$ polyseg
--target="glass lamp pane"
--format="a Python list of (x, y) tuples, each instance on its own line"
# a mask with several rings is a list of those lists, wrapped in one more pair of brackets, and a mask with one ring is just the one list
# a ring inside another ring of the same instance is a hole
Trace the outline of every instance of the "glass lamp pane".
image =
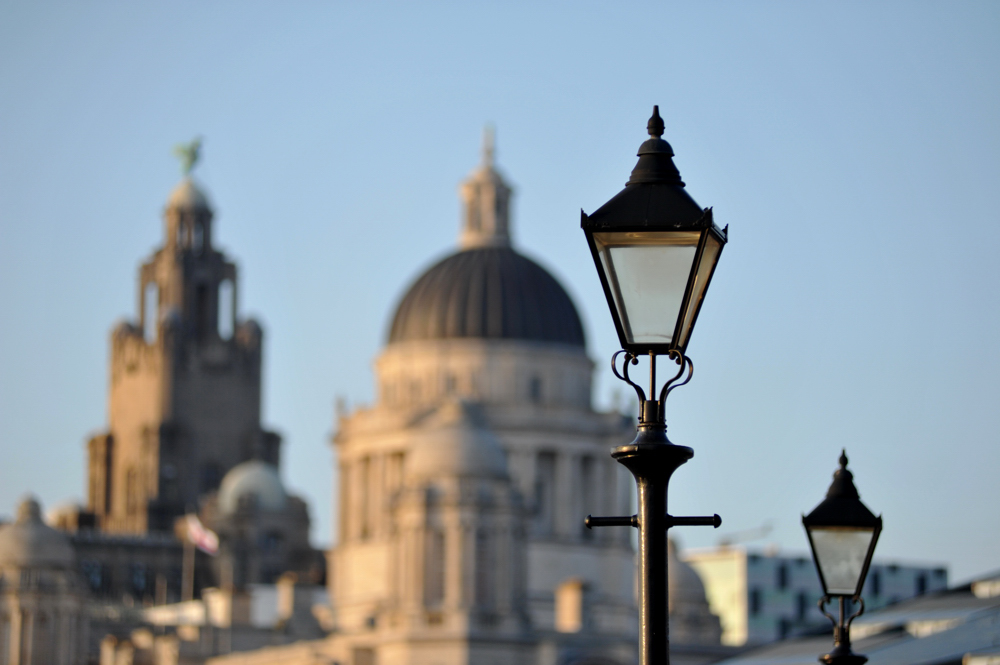
[(680, 331), (680, 347), (686, 347), (694, 322), (703, 300), (709, 279), (718, 260), (722, 245), (715, 236), (709, 233), (706, 239), (706, 245), (692, 285), (692, 294), (689, 307), (685, 313), (684, 321)]
[(813, 527), (810, 532), (813, 547), (826, 587), (826, 592), (831, 595), (853, 595), (857, 589), (875, 529)]
[(669, 344), (672, 340), (695, 256), (700, 233), (696, 232), (600, 232), (593, 235), (627, 341), (631, 344)]

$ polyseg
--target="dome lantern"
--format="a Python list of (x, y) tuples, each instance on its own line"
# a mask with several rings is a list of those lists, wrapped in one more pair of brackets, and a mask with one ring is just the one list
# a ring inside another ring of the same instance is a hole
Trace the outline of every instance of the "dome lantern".
[(494, 131), (491, 126), (484, 129), (482, 162), (460, 186), (460, 194), (464, 204), (463, 221), (459, 241), (460, 246), (464, 249), (494, 246), (510, 246), (510, 202), (512, 190), (497, 170), (494, 163)]

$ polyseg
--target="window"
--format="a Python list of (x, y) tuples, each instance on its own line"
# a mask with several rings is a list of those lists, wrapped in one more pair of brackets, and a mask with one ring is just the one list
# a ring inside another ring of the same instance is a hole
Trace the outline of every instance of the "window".
[[(594, 477), (594, 458), (587, 456), (580, 458), (580, 481), (579, 492), (581, 508), (581, 514), (585, 515), (597, 513), (595, 506), (595, 494), (598, 489)], [(584, 540), (591, 540), (594, 536), (594, 530), (586, 528), (581, 519), (580, 523), (581, 535)]]
[(777, 588), (783, 590), (788, 587), (788, 581), (789, 573), (787, 565), (783, 563), (777, 567)]
[(541, 403), (542, 399), (542, 382), (541, 378), (537, 376), (533, 376), (530, 380), (529, 387), (529, 396), (531, 401), (536, 404)]
[(129, 516), (135, 516), (141, 509), (139, 474), (135, 469), (129, 469), (126, 474), (126, 511)]
[(204, 239), (204, 229), (201, 223), (195, 223), (193, 227), (193, 234), (192, 245), (195, 252), (201, 254), (203, 249)]
[(195, 297), (195, 312), (196, 332), (199, 339), (206, 337), (209, 329), (210, 307), (208, 288), (206, 284), (198, 284), (196, 288)]
[(425, 605), (433, 606), (443, 603), (445, 592), (445, 537), (443, 532), (434, 529), (427, 536), (425, 555), (425, 578), (424, 599)]
[(222, 477), (220, 466), (214, 462), (207, 462), (202, 466), (201, 473), (201, 482), (202, 492), (208, 492), (217, 489)]
[(808, 600), (805, 591), (801, 591), (797, 593), (796, 604), (796, 614), (799, 621), (803, 621), (806, 617), (808, 606)]
[(157, 284), (153, 282), (149, 282), (144, 286), (143, 301), (143, 312), (141, 313), (143, 324), (143, 334), (145, 339), (148, 343), (152, 343), (156, 341), (157, 333), (159, 302), (158, 303), (159, 291)]
[(218, 311), (218, 331), (220, 338), (229, 340), (232, 336), (234, 331), (235, 311), (235, 290), (232, 280), (226, 279), (219, 284), (218, 299), (219, 304)]
[(881, 571), (877, 569), (871, 571), (869, 578), (869, 584), (870, 594), (874, 596), (879, 596), (881, 593)]
[(551, 535), (554, 527), (555, 477), (556, 458), (554, 453), (539, 453), (536, 462), (535, 487), (535, 530), (537, 535)]
[(491, 608), (494, 603), (494, 591), (493, 576), (494, 568), (491, 555), (489, 534), (484, 530), (480, 529), (476, 534), (475, 551), (475, 593), (476, 601), (480, 608)]
[(579, 632), (584, 627), (586, 616), (585, 598), (586, 586), (582, 580), (576, 579), (570, 579), (559, 585), (555, 591), (555, 626), (557, 631), (567, 633)]
[(919, 596), (925, 594), (927, 590), (927, 578), (926, 574), (922, 573), (916, 577), (915, 584), (915, 594)]
[(762, 611), (762, 602), (761, 591), (755, 588), (750, 591), (749, 598), (749, 612), (751, 616), (756, 616)]
[(364, 540), (370, 536), (371, 529), (370, 510), (370, 499), (371, 487), (370, 478), (372, 465), (370, 458), (367, 457), (362, 459), (357, 468), (358, 478), (358, 514), (360, 518), (360, 538)]

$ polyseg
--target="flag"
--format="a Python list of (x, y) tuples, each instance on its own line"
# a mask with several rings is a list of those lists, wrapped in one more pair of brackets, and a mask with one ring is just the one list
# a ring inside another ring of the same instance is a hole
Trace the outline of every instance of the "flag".
[(203, 526), (196, 514), (188, 514), (186, 517), (187, 529), (187, 539), (200, 550), (210, 555), (215, 555), (219, 547), (219, 540), (217, 534)]

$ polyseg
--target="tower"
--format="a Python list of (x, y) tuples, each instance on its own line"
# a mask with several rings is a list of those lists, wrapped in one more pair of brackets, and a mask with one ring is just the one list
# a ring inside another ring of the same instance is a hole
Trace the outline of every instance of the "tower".
[(111, 333), (109, 428), (88, 441), (88, 511), (95, 514), (98, 527), (105, 531), (141, 534), (150, 531), (171, 531), (176, 517), (195, 508), (201, 495), (216, 489), (225, 473), (241, 462), (255, 458), (278, 465), (280, 437), (260, 427), (262, 332), (255, 320), (238, 320), (237, 266), (213, 246), (213, 210), (206, 195), (189, 174), (199, 154), (197, 142), (182, 150), (185, 177), (170, 195), (164, 212), (164, 242), (139, 269), (138, 320), (121, 322)]

